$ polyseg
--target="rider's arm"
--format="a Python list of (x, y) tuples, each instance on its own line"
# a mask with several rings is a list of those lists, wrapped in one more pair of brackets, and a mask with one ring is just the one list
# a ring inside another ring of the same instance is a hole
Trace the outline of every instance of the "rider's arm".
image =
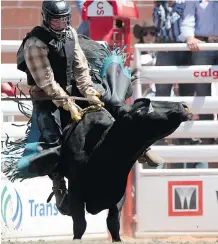
[[(47, 95), (53, 98), (64, 96), (67, 96), (67, 94), (54, 79), (54, 74), (50, 64), (50, 62), (48, 58), (48, 50), (49, 52), (47, 45), (35, 37), (30, 37), (26, 42), (24, 48), (24, 57), (28, 68), (37, 86), (38, 87), (44, 91)], [(53, 101), (56, 106), (61, 106), (63, 105), (63, 101)]]
[(93, 86), (93, 83), (91, 77), (89, 73), (89, 69), (87, 60), (81, 48), (78, 40), (78, 36), (75, 30), (75, 29), (72, 28), (72, 31), (74, 35), (75, 41), (75, 51), (74, 70), (74, 75), (76, 82), (77, 88), (79, 89), (80, 93), (86, 97), (87, 95), (88, 94), (93, 91), (94, 93), (96, 92)]

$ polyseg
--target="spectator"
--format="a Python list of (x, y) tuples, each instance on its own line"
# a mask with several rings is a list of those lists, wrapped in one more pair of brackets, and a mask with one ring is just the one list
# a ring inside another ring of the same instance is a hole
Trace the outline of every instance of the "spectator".
[[(84, 21), (82, 20), (82, 22), (79, 27), (77, 31), (78, 34), (81, 34), (89, 37), (89, 25), (88, 21)], [(82, 19), (82, 9), (82, 8), (85, 1), (86, 0), (76, 0), (76, 6), (79, 13)]]
[[(139, 41), (138, 43), (155, 43), (156, 41), (157, 33), (157, 29), (153, 21), (145, 21), (142, 26), (141, 26), (137, 24), (133, 27), (133, 33), (136, 39), (140, 40)], [(148, 65), (155, 65), (156, 61), (156, 53), (154, 52), (149, 52), (143, 51), (141, 54), (141, 64), (145, 66)]]
[[(133, 27), (133, 33), (135, 38), (139, 40), (138, 43), (154, 43), (156, 42), (157, 34), (157, 29), (153, 21), (144, 21), (143, 25), (141, 26), (137, 24)], [(144, 66), (151, 66), (155, 65), (156, 61), (156, 52), (150, 52), (142, 51), (141, 54), (141, 65)], [(146, 84), (142, 84), (143, 94), (143, 96), (147, 96), (146, 95), (153, 92), (152, 87), (151, 85)]]
[[(158, 42), (165, 43), (175, 43), (184, 42), (184, 40), (179, 39), (181, 33), (180, 31), (180, 27), (186, 2), (183, 0), (167, 0), (163, 1), (155, 1), (155, 4), (153, 12), (153, 16), (154, 22), (157, 26)], [(176, 52), (157, 52), (157, 58), (156, 65), (159, 66), (186, 66), (191, 64), (191, 52), (183, 51), (185, 52), (174, 51)], [(193, 96), (195, 92), (195, 84), (178, 84), (178, 90), (177, 94), (181, 96)], [(156, 84), (156, 96), (170, 96), (172, 88), (172, 84)], [(195, 139), (181, 139), (179, 140), (174, 140), (169, 144), (181, 144), (185, 145), (196, 144)], [(166, 166), (169, 168), (182, 168), (184, 164), (172, 164)], [(208, 163), (199, 163), (197, 164), (192, 164), (192, 166), (196, 166), (204, 168), (208, 167)], [(166, 145), (166, 142), (162, 140), (157, 143), (159, 144)]]
[[(181, 19), (185, 5), (184, 0), (174, 0), (170, 1), (164, 0), (166, 1), (155, 1), (155, 6), (153, 12), (153, 20), (157, 27), (158, 41), (156, 42), (167, 43), (173, 43), (180, 42), (178, 38), (180, 34), (180, 25)], [(178, 51), (172, 52), (158, 52), (157, 57), (156, 66), (175, 66), (189, 65), (190, 63), (191, 53), (186, 51), (182, 52)], [(156, 84), (156, 96), (170, 96), (172, 87), (172, 84)], [(192, 96), (194, 93), (194, 84), (179, 84), (179, 96)]]
[[(187, 1), (185, 5), (184, 14), (183, 19), (181, 23), (181, 34), (178, 38), (182, 41), (185, 41), (192, 52), (192, 58), (191, 56), (192, 65), (218, 65), (218, 51), (204, 51), (198, 52), (199, 50), (198, 44), (203, 42), (214, 43), (218, 43), (218, 25), (217, 21), (218, 11), (218, 1)], [(211, 83), (195, 83), (196, 89), (196, 96), (211, 96)], [(199, 115), (199, 118), (203, 120), (213, 120), (214, 115), (210, 114), (205, 115)], [(212, 143), (215, 141), (212, 139), (201, 139), (205, 144)]]

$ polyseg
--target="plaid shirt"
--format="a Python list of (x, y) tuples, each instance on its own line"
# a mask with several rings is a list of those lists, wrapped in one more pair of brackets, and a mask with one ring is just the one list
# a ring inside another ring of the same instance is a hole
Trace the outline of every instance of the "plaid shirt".
[(162, 41), (167, 42), (177, 42), (180, 34), (180, 24), (185, 6), (185, 0), (175, 0), (174, 5), (170, 6), (167, 0), (165, 1), (160, 1), (156, 0), (155, 5), (153, 12), (153, 20), (156, 26), (157, 26), (158, 36)]
[[(37, 38), (35, 37), (30, 37), (26, 42), (24, 46), (24, 55), (27, 66), (36, 84), (30, 88), (30, 94), (35, 97), (49, 96), (54, 98), (64, 96), (68, 95), (67, 94), (54, 79), (54, 74), (48, 58), (48, 54), (49, 50), (47, 45)], [(85, 56), (79, 44), (78, 37), (76, 31), (71, 27), (72, 33), (70, 30), (68, 33), (70, 36), (73, 33), (75, 40), (75, 57), (73, 71), (73, 75), (76, 81), (77, 87), (82, 95), (86, 96), (87, 92), (89, 93), (94, 91), (93, 85), (89, 71), (88, 64)], [(62, 106), (64, 101), (57, 101), (53, 100), (56, 106)]]

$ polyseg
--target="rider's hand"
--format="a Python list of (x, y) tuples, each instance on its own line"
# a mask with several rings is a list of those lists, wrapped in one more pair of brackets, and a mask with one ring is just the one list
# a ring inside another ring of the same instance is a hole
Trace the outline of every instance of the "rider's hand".
[(67, 111), (70, 111), (71, 115), (71, 118), (74, 120), (78, 121), (82, 119), (81, 112), (80, 114), (79, 108), (75, 103), (73, 99), (66, 99), (68, 100), (64, 103), (63, 108), (64, 109)]
[(92, 104), (97, 104), (99, 106), (103, 106), (103, 104), (100, 100), (99, 97), (100, 99), (100, 94), (94, 89), (93, 88), (89, 88), (89, 90), (88, 88), (85, 95), (88, 100), (90, 100), (89, 103)]
[(194, 37), (189, 37), (187, 38), (187, 42), (188, 48), (192, 51), (199, 51), (198, 43), (199, 44), (200, 43), (204, 43), (204, 42)]
[(102, 103), (99, 98), (98, 96), (89, 94), (87, 95), (87, 99), (91, 100), (88, 102), (91, 104), (96, 104), (101, 106), (102, 104)]

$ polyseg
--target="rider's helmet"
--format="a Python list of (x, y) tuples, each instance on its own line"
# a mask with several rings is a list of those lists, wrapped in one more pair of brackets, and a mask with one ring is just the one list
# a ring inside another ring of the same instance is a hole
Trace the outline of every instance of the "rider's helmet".
[(43, 22), (44, 24), (49, 30), (54, 37), (59, 40), (65, 40), (66, 38), (66, 33), (69, 28), (71, 24), (71, 20), (72, 12), (71, 7), (68, 1), (62, 0), (49, 0), (47, 1), (43, 1), (42, 4), (42, 10)]

